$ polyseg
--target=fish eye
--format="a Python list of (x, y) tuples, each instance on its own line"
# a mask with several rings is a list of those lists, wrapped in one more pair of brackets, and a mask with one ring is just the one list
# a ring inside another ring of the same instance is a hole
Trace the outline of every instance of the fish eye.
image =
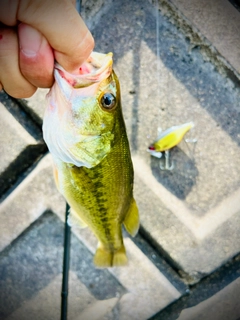
[(113, 108), (116, 104), (116, 100), (115, 96), (111, 93), (105, 93), (101, 98), (100, 102), (103, 108), (106, 109), (110, 110), (113, 109)]

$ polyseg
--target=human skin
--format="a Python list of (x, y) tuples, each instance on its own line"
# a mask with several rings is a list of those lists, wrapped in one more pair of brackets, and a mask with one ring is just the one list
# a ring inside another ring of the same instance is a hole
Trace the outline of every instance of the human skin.
[(64, 67), (63, 68), (69, 72), (74, 73), (89, 56), (93, 49), (94, 45), (93, 37), (82, 19), (79, 15), (75, 8), (75, 1), (67, 0), (0, 0), (0, 90), (3, 89), (10, 95), (15, 98), (26, 98), (32, 96), (38, 87), (47, 88), (51, 87), (53, 83), (53, 76), (54, 60)]

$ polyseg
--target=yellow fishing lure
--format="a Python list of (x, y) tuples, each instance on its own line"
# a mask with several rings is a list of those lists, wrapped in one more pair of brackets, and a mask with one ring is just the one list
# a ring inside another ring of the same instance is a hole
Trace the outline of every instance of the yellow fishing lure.
[[(155, 142), (149, 146), (148, 151), (153, 155), (160, 158), (160, 154), (165, 151), (169, 150), (174, 147), (178, 145), (182, 140), (185, 134), (192, 128), (193, 128), (194, 124), (193, 122), (189, 122), (182, 125), (176, 126), (171, 127), (164, 131), (160, 133), (160, 134)], [(159, 156), (156, 156), (158, 152)]]

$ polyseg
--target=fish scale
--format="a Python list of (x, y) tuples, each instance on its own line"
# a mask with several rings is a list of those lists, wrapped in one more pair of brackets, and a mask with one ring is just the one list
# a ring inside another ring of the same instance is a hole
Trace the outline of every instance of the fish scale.
[[(127, 258), (123, 242), (122, 229), (122, 223), (128, 232), (133, 236), (137, 233), (139, 226), (139, 219), (137, 206), (133, 197), (133, 168), (127, 135), (121, 108), (120, 89), (118, 78), (112, 69), (112, 54), (103, 54), (93, 53), (86, 64), (93, 63), (97, 67), (92, 68), (86, 65), (86, 70), (92, 70), (93, 74), (71, 75), (58, 65), (55, 70), (55, 83), (49, 94), (49, 105), (45, 113), (43, 127), (44, 138), (53, 156), (56, 185), (71, 207), (71, 214), (81, 226), (88, 226), (93, 232), (99, 241), (94, 260), (95, 266), (100, 267), (122, 266), (127, 264)], [(52, 122), (58, 130), (53, 127)], [(90, 95), (94, 94), (94, 98)]]
[[(116, 247), (113, 242), (116, 241), (122, 244), (122, 237), (119, 231), (124, 215), (124, 209), (132, 196), (130, 188), (125, 188), (125, 184), (131, 186), (133, 181), (132, 170), (127, 174), (123, 175), (122, 165), (125, 169), (131, 160), (130, 155), (126, 156), (126, 151), (120, 150), (124, 148), (128, 149), (128, 145), (120, 145), (116, 143), (111, 153), (97, 166), (90, 169), (83, 167), (71, 167), (70, 172), (74, 181), (75, 181), (76, 187), (70, 190), (71, 194), (78, 190), (77, 199), (78, 204), (91, 212), (90, 219), (84, 216), (82, 219), (86, 219), (89, 226), (96, 223), (98, 224), (98, 230), (96, 234), (100, 233), (102, 242), (110, 244), (111, 247)], [(115, 197), (111, 197), (112, 194), (122, 195), (124, 200), (120, 202), (122, 208), (119, 210), (119, 198), (117, 202)], [(116, 221), (116, 211), (120, 211), (117, 217), (118, 221)], [(121, 142), (118, 136), (115, 137), (117, 141)], [(115, 184), (111, 177), (115, 177), (116, 182)], [(103, 240), (103, 235), (104, 233), (107, 239)], [(120, 238), (116, 240), (116, 235)], [(109, 224), (110, 226), (111, 233), (109, 230)], [(117, 158), (119, 162), (115, 162)], [(85, 196), (89, 193), (89, 197)], [(69, 202), (71, 204), (70, 199)]]

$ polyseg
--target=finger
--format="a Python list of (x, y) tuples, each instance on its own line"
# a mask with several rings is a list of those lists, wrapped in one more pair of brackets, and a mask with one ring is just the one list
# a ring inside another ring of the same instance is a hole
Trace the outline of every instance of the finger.
[[(1, 0), (0, 6), (1, 4), (0, 18), (0, 22), (8, 26), (13, 26), (17, 24), (17, 20), (18, 4), (19, 1), (13, 1), (5, 0)], [(76, 6), (76, 0), (70, 0), (73, 5)]]
[(90, 32), (75, 8), (71, 1), (57, 0), (40, 0), (30, 1), (24, 0), (19, 3), (18, 15), (18, 19), (23, 22), (32, 26), (41, 32), (55, 51), (54, 52), (56, 60), (68, 71), (72, 71), (79, 67), (89, 56), (94, 46), (94, 41)]
[(53, 81), (54, 56), (50, 46), (46, 40), (40, 32), (28, 25), (21, 23), (18, 27), (18, 32), (20, 48), (19, 61), (21, 72), (26, 79), (32, 84), (37, 87), (47, 88), (52, 87)]
[(11, 28), (0, 28), (0, 33), (1, 37), (0, 44), (0, 82), (7, 93), (12, 96), (16, 98), (26, 98), (31, 96), (36, 91), (36, 87), (30, 83), (24, 78), (19, 69), (18, 52), (19, 51), (18, 44), (18, 40), (16, 32)]

